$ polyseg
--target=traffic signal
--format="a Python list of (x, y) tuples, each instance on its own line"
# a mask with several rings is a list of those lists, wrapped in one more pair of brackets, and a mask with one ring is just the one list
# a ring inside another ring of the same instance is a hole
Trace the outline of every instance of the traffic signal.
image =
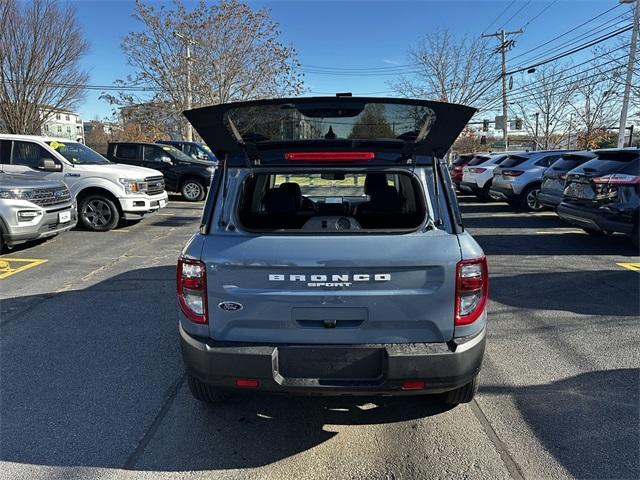
[(522, 119), (516, 118), (515, 123), (515, 130), (521, 130), (522, 128)]
[(489, 128), (489, 120), (483, 120), (483, 124), (482, 129), (483, 132), (487, 132)]
[(486, 145), (487, 143), (487, 137), (484, 135), (482, 135), (480, 139), (480, 144), (482, 145)]

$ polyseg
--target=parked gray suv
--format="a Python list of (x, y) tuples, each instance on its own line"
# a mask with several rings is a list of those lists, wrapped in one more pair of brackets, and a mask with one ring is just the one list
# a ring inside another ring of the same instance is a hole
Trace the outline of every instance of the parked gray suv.
[(542, 211), (545, 207), (538, 201), (538, 194), (540, 193), (543, 174), (548, 167), (561, 157), (563, 153), (573, 150), (548, 150), (514, 154), (510, 156), (499, 165), (493, 172), (493, 181), (489, 193), (494, 198), (506, 200), (510, 205), (530, 211)]
[(10, 247), (23, 243), (53, 236), (74, 227), (77, 222), (77, 215), (75, 202), (72, 198), (68, 189), (64, 183), (53, 180), (40, 180), (24, 175), (13, 175), (0, 172), (0, 252), (5, 246)]
[(466, 106), (419, 100), (341, 97), (296, 98), (224, 104), (184, 112), (205, 142), (224, 154), (220, 174), (215, 176), (203, 213), (201, 228), (182, 251), (177, 268), (177, 292), (180, 309), (179, 333), (190, 389), (196, 400), (218, 401), (225, 390), (262, 390), (274, 392), (326, 394), (442, 394), (442, 399), (452, 405), (472, 400), (484, 352), (488, 282), (487, 264), (483, 251), (463, 227), (451, 181), (442, 157), (476, 110)]

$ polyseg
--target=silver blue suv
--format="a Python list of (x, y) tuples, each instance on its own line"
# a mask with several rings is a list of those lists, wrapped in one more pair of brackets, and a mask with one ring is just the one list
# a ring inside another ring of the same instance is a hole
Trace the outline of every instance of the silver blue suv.
[(493, 180), (489, 194), (494, 198), (506, 200), (510, 205), (530, 211), (540, 211), (545, 208), (538, 198), (541, 188), (542, 180), (545, 170), (565, 153), (573, 150), (549, 150), (512, 154), (493, 171)]
[(463, 227), (447, 167), (441, 159), (476, 110), (465, 106), (418, 100), (342, 97), (328, 98), (298, 98), (225, 104), (184, 112), (206, 143), (225, 153), (207, 199), (200, 230), (182, 251), (177, 268), (177, 293), (180, 310), (179, 332), (189, 386), (194, 397), (202, 401), (218, 401), (225, 391), (262, 390), (274, 392), (326, 394), (440, 394), (447, 404), (470, 402), (475, 393), (485, 345), (488, 266), (483, 251)]

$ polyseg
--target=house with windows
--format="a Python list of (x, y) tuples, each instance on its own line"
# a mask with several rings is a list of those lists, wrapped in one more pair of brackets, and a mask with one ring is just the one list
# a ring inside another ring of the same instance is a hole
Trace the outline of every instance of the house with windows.
[(42, 135), (66, 138), (84, 143), (85, 141), (85, 134), (83, 122), (79, 114), (68, 110), (56, 109), (43, 105), (40, 109), (41, 118), (45, 119), (42, 128)]

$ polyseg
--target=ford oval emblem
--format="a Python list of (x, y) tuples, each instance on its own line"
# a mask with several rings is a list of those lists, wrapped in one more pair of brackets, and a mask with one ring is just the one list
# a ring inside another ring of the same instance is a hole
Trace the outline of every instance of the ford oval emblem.
[(232, 312), (238, 311), (242, 310), (243, 306), (243, 305), (239, 303), (226, 301), (227, 302), (222, 302), (218, 304), (218, 307), (225, 311)]

